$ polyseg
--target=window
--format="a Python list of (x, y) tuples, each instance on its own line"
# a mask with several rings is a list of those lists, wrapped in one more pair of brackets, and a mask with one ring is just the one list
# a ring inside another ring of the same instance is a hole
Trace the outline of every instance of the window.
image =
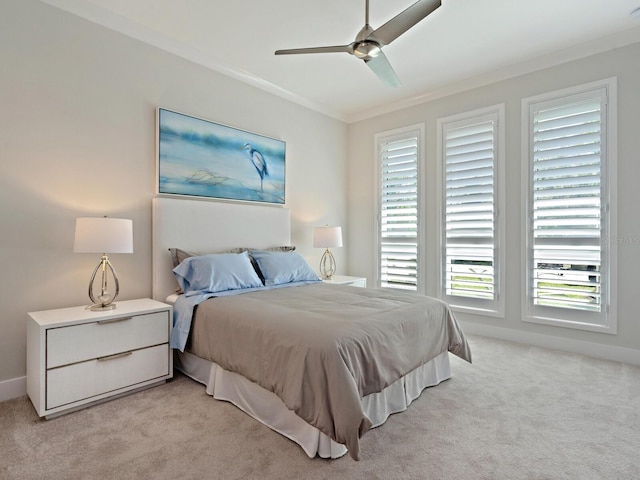
[(376, 144), (378, 164), (379, 205), (378, 218), (378, 263), (377, 282), (378, 286), (416, 291), (422, 290), (419, 265), (419, 234), (420, 230), (419, 211), (420, 200), (419, 183), (420, 163), (423, 133), (423, 127), (417, 126), (376, 135)]
[(614, 126), (615, 112), (615, 79), (523, 100), (523, 117), (526, 183), (525, 239), (527, 243), (526, 268), (526, 291), (523, 318), (528, 321), (613, 333), (616, 329), (612, 298), (616, 251), (612, 241), (615, 224), (615, 184)]
[(502, 195), (499, 179), (503, 155), (503, 131), (504, 105), (484, 109), (444, 118), (438, 120), (438, 140), (441, 175), (441, 275), (440, 280), (441, 296), (454, 307), (492, 315), (503, 314), (503, 296), (500, 288), (502, 257), (500, 246), (503, 229), (500, 220), (500, 199)]

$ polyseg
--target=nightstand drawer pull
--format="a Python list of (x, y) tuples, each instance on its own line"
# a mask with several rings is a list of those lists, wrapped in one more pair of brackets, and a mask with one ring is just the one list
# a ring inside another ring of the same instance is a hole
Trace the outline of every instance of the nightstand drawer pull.
[(128, 356), (132, 354), (132, 351), (127, 351), (129, 352), (125, 352), (117, 354), (101, 357), (97, 358), (98, 361), (104, 361), (111, 360)]
[(98, 325), (109, 324), (124, 321), (130, 320), (134, 317), (129, 316), (131, 317), (114, 318), (112, 319), (101, 320), (97, 322)]

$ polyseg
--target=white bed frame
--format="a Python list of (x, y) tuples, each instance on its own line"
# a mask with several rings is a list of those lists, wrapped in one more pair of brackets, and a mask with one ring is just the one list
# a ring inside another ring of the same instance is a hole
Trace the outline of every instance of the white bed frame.
[[(290, 244), (290, 214), (288, 209), (280, 207), (204, 201), (178, 198), (156, 197), (153, 201), (153, 298), (160, 301), (170, 301), (178, 286), (173, 276), (169, 247), (200, 253), (222, 252), (238, 247), (265, 248)], [(177, 352), (174, 367), (207, 387), (206, 391), (216, 399), (228, 401), (269, 427), (299, 444), (309, 457), (338, 458), (347, 453), (346, 446), (337, 443), (290, 411), (277, 396), (238, 374), (224, 370), (216, 364), (190, 354)], [(444, 352), (433, 360), (400, 379), (381, 392), (362, 398), (364, 410), (374, 426), (382, 425), (391, 414), (406, 410), (409, 405), (426, 387), (436, 385), (451, 376), (448, 352)]]

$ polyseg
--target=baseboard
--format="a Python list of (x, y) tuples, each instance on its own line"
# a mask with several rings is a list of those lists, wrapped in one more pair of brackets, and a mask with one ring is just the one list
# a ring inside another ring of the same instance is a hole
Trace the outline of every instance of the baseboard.
[(546, 335), (487, 325), (469, 321), (460, 321), (465, 333), (478, 335), (556, 350), (631, 364), (640, 366), (640, 350), (601, 344)]
[(27, 394), (26, 385), (26, 376), (13, 379), (2, 381), (0, 381), (0, 402), (23, 396)]

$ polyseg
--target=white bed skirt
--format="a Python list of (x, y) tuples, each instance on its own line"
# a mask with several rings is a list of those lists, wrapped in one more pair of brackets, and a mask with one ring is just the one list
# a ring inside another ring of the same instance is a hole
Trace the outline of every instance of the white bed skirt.
[[(174, 367), (206, 386), (206, 392), (216, 399), (230, 402), (265, 425), (299, 444), (309, 457), (338, 458), (347, 453), (347, 447), (338, 443), (306, 422), (286, 407), (279, 397), (238, 374), (227, 371), (215, 363), (207, 361), (187, 352), (176, 352)], [(395, 382), (380, 393), (368, 395), (362, 399), (364, 411), (375, 427), (382, 425), (391, 414), (404, 411), (421, 393), (427, 387), (434, 386), (449, 378), (451, 374), (448, 352), (444, 352), (428, 363)]]

